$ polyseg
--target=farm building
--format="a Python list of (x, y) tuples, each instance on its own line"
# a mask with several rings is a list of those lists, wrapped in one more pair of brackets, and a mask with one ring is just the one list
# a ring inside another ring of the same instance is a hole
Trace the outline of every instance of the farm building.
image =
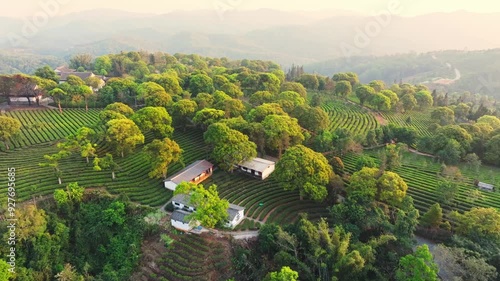
[[(230, 204), (227, 210), (228, 216), (228, 220), (225, 225), (226, 227), (233, 228), (241, 222), (244, 218), (244, 212), (245, 208), (234, 204)], [(179, 211), (183, 212), (188, 213), (194, 212), (197, 208), (190, 206), (189, 201), (190, 203), (190, 196), (183, 194), (177, 194), (172, 199), (172, 204), (175, 210), (174, 212)], [(173, 221), (172, 224), (174, 226)]]
[(246, 174), (251, 175), (255, 177), (263, 180), (265, 179), (274, 171), (275, 167), (275, 162), (260, 158), (254, 158), (254, 159), (246, 161), (238, 165), (237, 164), (238, 171), (244, 172)]
[(493, 185), (481, 182), (478, 182), (477, 184), (478, 188), (488, 191), (494, 191), (494, 187)]
[(190, 196), (183, 194), (177, 194), (179, 195), (175, 195), (172, 199), (172, 204), (175, 209), (181, 209), (186, 211), (191, 212), (195, 211), (195, 208), (190, 206), (189, 205)]
[(175, 192), (176, 186), (182, 182), (189, 182), (197, 184), (200, 183), (212, 175), (213, 169), (213, 164), (205, 160), (198, 160), (165, 180), (164, 183), (164, 187)]
[(229, 216), (228, 218), (228, 222), (226, 223), (226, 227), (233, 228), (239, 224), (244, 218), (244, 207), (232, 204), (229, 204), (229, 207), (227, 211)]
[(189, 231), (193, 229), (194, 227), (199, 225), (199, 223), (191, 221), (186, 217), (192, 213), (182, 210), (176, 210), (172, 213), (171, 218), (171, 225), (175, 228), (182, 231)]

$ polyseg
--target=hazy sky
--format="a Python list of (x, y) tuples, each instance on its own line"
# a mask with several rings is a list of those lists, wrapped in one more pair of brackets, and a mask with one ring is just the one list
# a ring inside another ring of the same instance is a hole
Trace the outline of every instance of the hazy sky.
[(166, 13), (173, 10), (212, 9), (250, 9), (267, 8), (287, 10), (350, 10), (370, 14), (383, 10), (393, 1), (400, 2), (402, 9), (401, 15), (415, 15), (436, 12), (447, 12), (459, 10), (465, 10), (475, 12), (500, 12), (500, 2), (493, 0), (477, 0), (473, 1), (467, 0), (346, 0), (274, 0), (178, 0), (174, 1), (169, 0), (49, 0), (0, 0), (2, 2), (8, 2), (8, 4), (3, 3), (0, 16), (19, 17), (30, 17), (42, 10), (41, 4), (51, 2), (60, 3), (58, 15), (77, 11), (104, 8), (108, 8), (147, 13)]

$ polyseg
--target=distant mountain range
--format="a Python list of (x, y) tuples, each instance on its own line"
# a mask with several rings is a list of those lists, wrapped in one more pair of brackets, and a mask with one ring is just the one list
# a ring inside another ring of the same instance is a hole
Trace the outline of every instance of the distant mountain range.
[[(439, 50), (471, 50), (500, 48), (500, 37), (493, 35), (494, 28), (500, 25), (500, 14), (481, 14), (464, 12), (440, 13), (411, 17), (403, 17), (393, 16), (388, 25), (377, 30), (374, 17), (341, 11), (307, 12), (288, 12), (264, 9), (252, 11), (229, 10), (222, 13), (214, 10), (192, 11), (178, 11), (162, 15), (137, 14), (112, 10), (95, 10), (53, 18), (32, 37), (19, 46), (14, 46), (10, 43), (9, 34), (21, 34), (26, 22), (18, 19), (0, 18), (0, 48), (65, 58), (77, 53), (88, 52), (94, 55), (142, 49), (172, 53), (196, 53), (209, 56), (237, 58), (268, 59), (276, 61), (284, 65), (312, 63), (349, 55), (383, 55), (412, 52), (423, 52)], [(366, 31), (374, 33), (365, 38), (370, 42), (355, 43), (355, 39), (361, 39)]]
[(377, 25), (377, 19), (367, 15), (344, 11), (290, 12), (263, 9), (252, 11), (228, 10), (223, 12), (212, 10), (190, 11), (178, 11), (160, 15), (131, 13), (114, 10), (94, 10), (52, 18), (32, 36), (19, 46), (13, 46), (10, 41), (12, 34), (20, 35), (29, 23), (19, 19), (0, 17), (0, 73), (33, 72), (36, 68), (46, 64), (53, 66), (64, 63), (73, 55), (79, 53), (89, 53), (95, 56), (134, 50), (161, 51), (169, 53), (197, 53), (203, 56), (271, 60), (279, 63), (286, 69), (292, 64), (304, 64), (306, 71), (329, 75), (343, 71), (356, 71), (364, 83), (378, 78), (389, 83), (400, 80), (416, 83), (455, 77), (455, 68), (460, 71), (462, 78), (450, 85), (440, 86), (452, 90), (468, 90), (473, 92), (482, 87), (481, 91), (497, 95), (500, 91), (500, 49), (488, 51), (473, 51), (500, 48), (500, 37), (494, 35), (495, 28), (500, 26), (500, 13), (483, 14), (464, 12), (438, 13), (412, 17), (392, 16), (389, 22)]

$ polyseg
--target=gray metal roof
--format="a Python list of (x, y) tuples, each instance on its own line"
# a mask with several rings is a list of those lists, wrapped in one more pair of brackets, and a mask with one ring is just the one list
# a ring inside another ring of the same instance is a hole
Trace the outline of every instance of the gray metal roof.
[(174, 210), (171, 216), (171, 220), (178, 221), (186, 223), (188, 223), (191, 221), (187, 219), (187, 216), (191, 214), (192, 213), (181, 210)]
[(185, 194), (178, 194), (172, 197), (172, 201), (179, 203), (180, 203), (186, 206), (190, 206), (190, 196)]
[(213, 164), (205, 160), (199, 160), (195, 162), (194, 162), (182, 170), (171, 176), (164, 181), (171, 181), (177, 184), (181, 183), (182, 182), (188, 182), (192, 180), (207, 170), (213, 167)]
[(253, 159), (246, 161), (238, 165), (240, 166), (249, 169), (261, 172), (263, 172), (269, 167), (275, 164), (275, 162), (260, 158), (253, 158)]
[(229, 209), (228, 207), (227, 212), (229, 216), (228, 218), (230, 222), (231, 221), (235, 218), (239, 211), (243, 210), (246, 208), (237, 205), (231, 204), (229, 204)]

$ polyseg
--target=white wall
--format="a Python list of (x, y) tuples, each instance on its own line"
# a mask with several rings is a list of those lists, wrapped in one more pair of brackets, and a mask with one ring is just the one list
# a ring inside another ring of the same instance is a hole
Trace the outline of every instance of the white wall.
[(275, 169), (275, 165), (270, 165), (262, 174), (262, 179), (266, 179), (274, 170)]
[(177, 229), (184, 231), (189, 231), (193, 228), (188, 224), (190, 223), (184, 223), (179, 221), (173, 220), (171, 220), (171, 225)]
[(187, 206), (181, 203), (174, 201), (172, 201), (173, 206), (178, 209), (182, 209), (186, 208), (188, 211), (193, 212), (195, 211), (195, 208), (190, 206)]
[(229, 222), (227, 225), (228, 227), (233, 228), (237, 226), (245, 217), (244, 216), (244, 210), (240, 210), (242, 211), (239, 211), (239, 216), (240, 214), (239, 218), (235, 217), (233, 221)]
[(175, 191), (177, 184), (173, 183), (175, 182), (169, 181), (165, 181), (164, 184), (165, 188), (169, 189), (170, 190)]

